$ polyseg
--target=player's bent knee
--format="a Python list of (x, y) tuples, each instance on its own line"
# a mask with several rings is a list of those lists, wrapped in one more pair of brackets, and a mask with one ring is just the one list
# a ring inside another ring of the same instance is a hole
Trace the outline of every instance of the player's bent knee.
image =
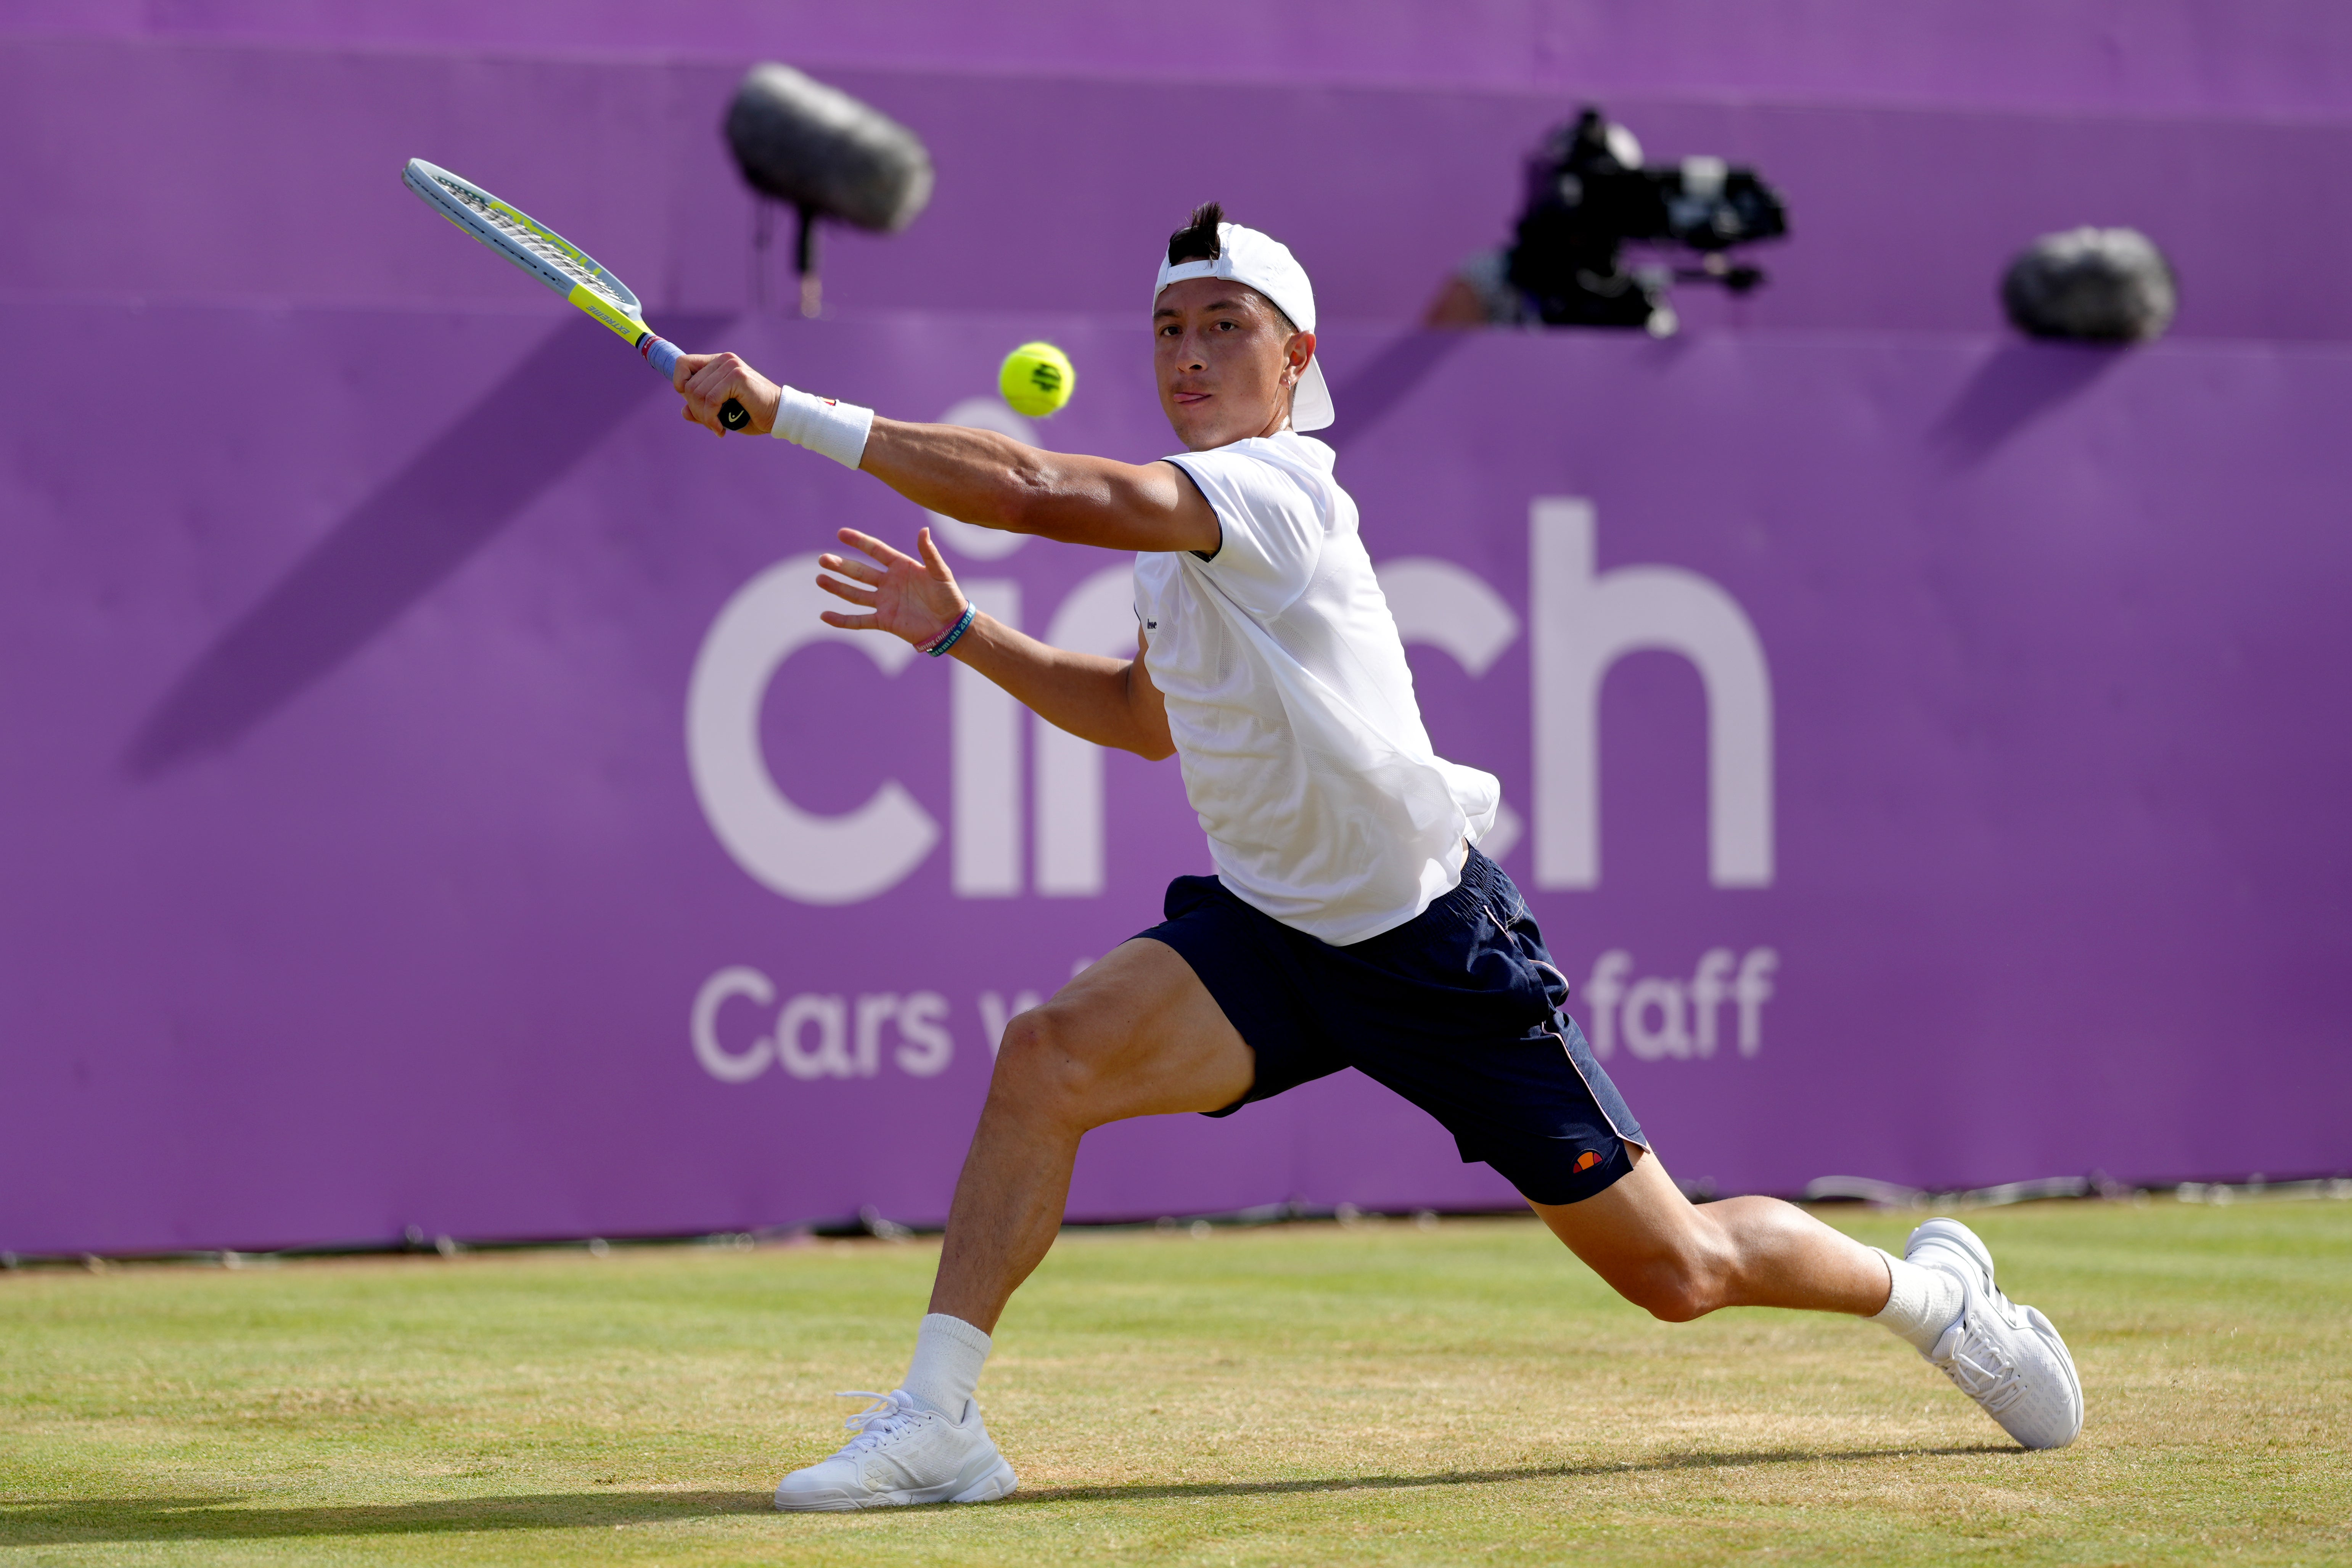
[(1696, 1289), (1685, 1280), (1670, 1276), (1645, 1279), (1633, 1290), (1620, 1289), (1622, 1293), (1659, 1321), (1676, 1323), (1691, 1322), (1713, 1310), (1715, 1304), (1708, 1295)]
[(1700, 1249), (1661, 1249), (1609, 1273), (1609, 1282), (1622, 1296), (1664, 1322), (1687, 1322), (1710, 1312), (1724, 1303), (1724, 1278), (1712, 1259)]
[(991, 1102), (1024, 1113), (1081, 1119), (1098, 1076), (1064, 1022), (1049, 1006), (1024, 1011), (1007, 1022), (992, 1078)]

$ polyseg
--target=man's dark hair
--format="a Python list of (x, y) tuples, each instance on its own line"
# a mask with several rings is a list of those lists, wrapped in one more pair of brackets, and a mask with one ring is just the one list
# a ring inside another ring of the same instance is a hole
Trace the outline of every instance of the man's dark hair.
[(1171, 266), (1192, 261), (1214, 260), (1222, 256), (1222, 241), (1218, 226), (1225, 220), (1221, 203), (1213, 202), (1195, 208), (1187, 225), (1171, 235), (1168, 250), (1168, 261)]
[[(1223, 246), (1218, 226), (1225, 221), (1221, 203), (1213, 202), (1195, 208), (1187, 226), (1172, 234), (1169, 242), (1168, 259), (1171, 267), (1192, 261), (1212, 261), (1221, 258)], [(1297, 331), (1296, 324), (1271, 298), (1253, 287), (1247, 291), (1262, 301), (1287, 330)]]

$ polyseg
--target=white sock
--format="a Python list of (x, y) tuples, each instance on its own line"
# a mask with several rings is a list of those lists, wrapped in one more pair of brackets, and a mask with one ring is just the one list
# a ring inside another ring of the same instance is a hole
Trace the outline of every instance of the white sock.
[(902, 1386), (919, 1401), (952, 1420), (961, 1420), (967, 1402), (974, 1396), (977, 1381), (992, 1343), (992, 1336), (962, 1320), (945, 1314), (930, 1313), (922, 1318), (914, 1357)]
[(1886, 1263), (1892, 1286), (1886, 1306), (1873, 1317), (1926, 1355), (1961, 1312), (1966, 1299), (1959, 1281), (1945, 1270), (1911, 1263), (1877, 1249), (1873, 1249)]

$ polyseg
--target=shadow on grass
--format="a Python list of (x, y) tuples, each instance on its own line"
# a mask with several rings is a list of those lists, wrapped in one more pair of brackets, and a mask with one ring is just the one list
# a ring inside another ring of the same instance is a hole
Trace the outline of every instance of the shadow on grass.
[(619, 1492), (526, 1495), (371, 1505), (249, 1509), (236, 1495), (0, 1503), (0, 1547), (121, 1541), (215, 1540), (596, 1528), (666, 1522), (719, 1514), (772, 1511), (773, 1499), (769, 1491)]
[[(529, 1495), (343, 1507), (247, 1508), (234, 1496), (0, 1503), (0, 1547), (127, 1541), (214, 1540), (600, 1528), (772, 1511), (772, 1494), (763, 1490)], [(1631, 1462), (1542, 1465), (1478, 1470), (1255, 1481), (1202, 1481), (1118, 1487), (1072, 1486), (1020, 1491), (998, 1507), (1081, 1501), (1121, 1503), (1492, 1484), (1533, 1480), (1590, 1479), (1632, 1474), (1914, 1458), (2017, 1455), (2024, 1450), (1989, 1443), (1945, 1448), (1685, 1453)]]
[(1076, 1486), (1021, 1490), (1002, 1506), (1072, 1501), (1139, 1501), (1495, 1484), (1526, 1480), (1584, 1479), (1686, 1470), (1733, 1469), (1776, 1464), (1827, 1463), (1906, 1458), (2022, 1455), (2026, 1451), (2009, 1445), (1986, 1443), (1940, 1448), (1909, 1448), (1864, 1450), (1789, 1450), (1767, 1452), (1699, 1452), (1663, 1456), (1644, 1460), (1545, 1465), (1412, 1475), (1382, 1475), (1262, 1481), (1183, 1482), (1123, 1487)]

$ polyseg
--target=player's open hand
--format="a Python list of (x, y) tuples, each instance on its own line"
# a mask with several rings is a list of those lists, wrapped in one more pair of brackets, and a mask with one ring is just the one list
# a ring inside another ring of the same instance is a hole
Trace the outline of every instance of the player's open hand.
[(951, 629), (968, 605), (927, 527), (918, 532), (919, 559), (871, 536), (845, 527), (838, 531), (839, 540), (871, 558), (871, 561), (829, 553), (818, 558), (824, 570), (853, 580), (846, 582), (821, 574), (816, 580), (824, 591), (868, 612), (861, 614), (827, 611), (819, 617), (827, 624), (847, 630), (882, 630), (920, 647)]
[(750, 417), (741, 434), (772, 434), (780, 402), (781, 389), (731, 351), (714, 354), (681, 354), (673, 374), (674, 387), (686, 398), (682, 417), (723, 436), (728, 433), (720, 418), (720, 412), (730, 398), (740, 402)]

